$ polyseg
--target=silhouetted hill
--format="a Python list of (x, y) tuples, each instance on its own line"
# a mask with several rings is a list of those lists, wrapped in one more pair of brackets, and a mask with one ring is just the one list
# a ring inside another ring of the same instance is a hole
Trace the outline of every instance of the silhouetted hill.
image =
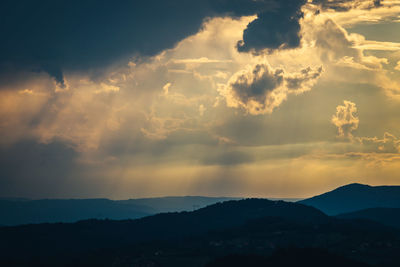
[(175, 266), (203, 266), (207, 263), (230, 254), (256, 254), (266, 258), (272, 255), (277, 248), (294, 247), (309, 247), (320, 248), (336, 255), (382, 266), (400, 266), (400, 242), (399, 231), (371, 221), (355, 220), (344, 220), (328, 217), (317, 209), (297, 203), (259, 199), (247, 199), (238, 201), (229, 201), (216, 204), (190, 212), (165, 213), (134, 220), (115, 221), (109, 220), (91, 220), (69, 223), (26, 225), (0, 228), (0, 266)]
[(305, 223), (325, 221), (329, 218), (317, 209), (299, 204), (280, 201), (271, 201), (263, 199), (249, 199), (238, 201), (230, 201), (219, 203), (191, 212), (165, 213), (134, 220), (117, 221), (105, 220), (91, 220), (68, 224), (63, 223), (30, 225), (0, 228), (0, 251), (6, 255), (11, 255), (16, 252), (23, 251), (27, 257), (53, 255), (85, 251), (89, 248), (94, 249), (117, 247), (145, 241), (164, 240), (182, 238), (204, 234), (212, 230), (222, 230), (237, 227), (252, 219), (267, 217), (278, 217)]
[(38, 223), (69, 222), (75, 222), (80, 220), (95, 219), (105, 219), (105, 218), (117, 220), (126, 219), (134, 219), (163, 212), (183, 211), (185, 210), (189, 211), (222, 201), (229, 200), (229, 198), (197, 197), (192, 197), (174, 197), (150, 198), (123, 200), (95, 199), (52, 199), (34, 200), (13, 198), (4, 199), (0, 199), (0, 225), (16, 225)]
[(371, 209), (366, 209), (349, 213), (346, 213), (340, 214), (336, 216), (337, 218), (346, 219), (354, 219), (358, 218), (371, 220), (379, 222), (386, 225), (395, 227), (400, 228), (400, 208), (369, 208)]
[(355, 183), (343, 186), (332, 191), (297, 202), (317, 208), (329, 215), (334, 215), (351, 212), (363, 209), (380, 207), (391, 208), (400, 208), (400, 186), (373, 186), (358, 184)]

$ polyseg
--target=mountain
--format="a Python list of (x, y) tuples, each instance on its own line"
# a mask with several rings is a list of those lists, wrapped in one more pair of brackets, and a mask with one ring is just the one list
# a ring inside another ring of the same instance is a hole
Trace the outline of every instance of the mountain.
[(353, 212), (340, 214), (336, 216), (337, 218), (346, 219), (354, 219), (358, 218), (372, 220), (386, 225), (395, 227), (400, 228), (400, 208), (368, 208), (370, 209), (366, 209)]
[(307, 199), (299, 201), (299, 203), (315, 207), (320, 210), (329, 215), (337, 215), (341, 213), (346, 213), (364, 209), (381, 207), (386, 208), (400, 208), (400, 186), (372, 186), (354, 183), (340, 187), (332, 191)]
[(18, 199), (0, 199), (0, 225), (14, 225), (38, 223), (67, 222), (75, 222), (80, 220), (93, 219), (112, 219), (116, 220), (127, 219), (134, 219), (163, 212), (168, 212), (190, 210), (196, 209), (219, 202), (231, 199), (231, 198), (196, 197), (189, 196), (187, 197), (174, 197), (148, 198), (124, 200), (94, 199), (44, 199), (40, 200)]
[[(362, 262), (376, 266), (400, 266), (400, 232), (371, 221), (355, 220), (343, 220), (331, 217), (314, 208), (297, 203), (290, 203), (282, 201), (271, 201), (264, 199), (245, 199), (214, 204), (191, 212), (164, 213), (133, 220), (88, 220), (75, 223), (65, 223), (26, 225), (0, 228), (0, 266), (175, 266), (203, 266), (216, 260), (233, 254), (254, 255), (278, 262), (288, 257), (298, 258), (296, 250), (280, 257), (279, 248), (305, 248), (303, 255), (309, 255), (306, 248), (316, 248), (323, 251), (312, 256), (325, 258), (329, 262), (339, 259), (338, 263)], [(313, 258), (306, 258), (298, 259), (312, 264)], [(270, 266), (293, 266), (273, 264)], [(305, 264), (299, 266), (314, 266)]]

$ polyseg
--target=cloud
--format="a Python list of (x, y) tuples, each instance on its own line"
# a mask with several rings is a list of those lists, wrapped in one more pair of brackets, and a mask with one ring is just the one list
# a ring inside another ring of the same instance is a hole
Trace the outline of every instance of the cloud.
[(348, 10), (357, 8), (362, 9), (368, 9), (380, 7), (382, 6), (381, 0), (313, 0), (312, 3), (321, 6), (321, 8), (326, 9), (331, 9), (337, 11), (348, 11)]
[[(346, 27), (351, 27), (355, 25), (363, 23), (367, 23), (371, 25), (376, 24), (382, 22), (395, 22), (398, 20), (398, 16), (400, 9), (400, 1), (380, 1), (379, 5), (374, 5), (373, 1), (353, 1), (359, 4), (351, 9), (343, 10), (347, 12), (337, 12), (338, 10), (331, 9), (331, 10), (325, 9), (320, 13), (329, 13), (330, 18), (334, 20), (342, 26)], [(360, 5), (360, 3), (364, 3), (364, 5)], [(376, 3), (378, 1), (374, 1)]]
[(265, 110), (271, 110), (280, 104), (286, 96), (282, 90), (279, 90), (284, 81), (282, 69), (273, 70), (267, 65), (258, 64), (250, 71), (239, 72), (231, 78), (228, 86), (232, 99), (238, 104), (249, 108), (250, 113), (255, 114), (261, 113)]
[[(399, 80), (387, 70), (387, 66), (391, 60), (381, 56), (386, 54), (368, 50), (374, 48), (382, 50), (396, 50), (399, 44), (391, 42), (379, 42), (366, 40), (364, 36), (354, 33), (350, 33), (331, 18), (329, 13), (322, 13), (318, 16), (309, 16), (312, 10), (308, 10), (307, 15), (302, 26), (304, 48), (309, 50), (309, 57), (317, 55), (316, 59), (310, 59), (316, 61), (320, 60), (326, 71), (325, 79), (333, 81), (340, 81), (358, 84), (373, 84), (381, 88), (387, 96), (395, 98), (399, 91)], [(302, 59), (305, 60), (304, 56), (296, 60)]]
[(299, 20), (304, 16), (301, 7), (308, 1), (302, 0), (296, 1), (280, 1), (269, 9), (258, 14), (256, 19), (249, 24), (243, 33), (243, 39), (237, 43), (237, 49), (241, 52), (259, 52), (263, 50), (297, 48), (300, 44), (300, 25)]
[(206, 111), (206, 109), (203, 104), (200, 104), (199, 108), (199, 112), (200, 116), (203, 116), (205, 111)]
[(311, 88), (322, 73), (322, 68), (314, 69), (309, 67), (300, 71), (299, 73), (287, 73), (282, 69), (274, 69), (268, 64), (256, 64), (256, 65), (236, 73), (229, 79), (228, 84), (223, 86), (220, 90), (220, 94), (225, 97), (227, 106), (236, 108), (240, 107), (244, 109), (249, 113), (254, 115), (270, 113), (284, 101), (291, 92), (297, 94), (311, 89)]
[(371, 138), (369, 137), (363, 137), (356, 139), (363, 145), (364, 145), (366, 150), (378, 153), (400, 153), (400, 139), (391, 133), (385, 132), (383, 138), (384, 139), (379, 139), (376, 137)]
[(400, 49), (400, 43), (392, 42), (386, 42), (365, 40), (359, 45), (354, 46), (354, 48), (356, 48), (365, 50), (369, 50), (388, 51), (399, 51)]
[[(362, 153), (363, 155), (367, 155), (364, 153), (384, 153), (395, 154), (400, 153), (400, 139), (394, 135), (386, 131), (382, 139), (375, 137), (361, 137), (353, 136), (352, 132), (358, 128), (359, 124), (359, 119), (357, 115), (357, 108), (355, 103), (345, 100), (343, 105), (339, 105), (336, 109), (336, 114), (332, 118), (331, 122), (338, 128), (338, 137), (346, 138), (353, 142), (356, 145), (362, 145), (357, 149), (361, 149), (356, 153)], [(398, 158), (398, 154), (394, 156)]]
[(349, 101), (344, 100), (344, 105), (340, 105), (336, 107), (336, 114), (332, 117), (331, 121), (338, 129), (338, 136), (343, 138), (347, 138), (351, 140), (353, 137), (352, 132), (358, 128), (359, 123), (359, 119), (357, 115), (356, 116), (357, 111), (356, 104), (350, 101)]
[(349, 58), (350, 57), (357, 63), (363, 64), (363, 57), (362, 50), (357, 49), (353, 47), (356, 42), (357, 35), (349, 35), (346, 30), (329, 18), (314, 26), (314, 33), (313, 39), (315, 40), (315, 46), (318, 48), (321, 59), (326, 62), (335, 62), (345, 57)]
[[(217, 80), (224, 81), (230, 76), (237, 63), (225, 61), (222, 66), (217, 62), (211, 62), (190, 67), (188, 74), (173, 73), (169, 72), (173, 58), (201, 59), (205, 53), (212, 59), (225, 58), (230, 60), (232, 52), (238, 54), (234, 46), (246, 25), (254, 17), (245, 17), (240, 19), (222, 18), (213, 19), (204, 24), (200, 32), (181, 41), (176, 48), (167, 50), (145, 61), (138, 60), (127, 64), (108, 69), (94, 79), (88, 75), (80, 73), (66, 73), (64, 79), (65, 87), (61, 88), (50, 76), (44, 73), (28, 76), (29, 80), (20, 79), (14, 84), (0, 84), (0, 146), (13, 144), (27, 138), (33, 138), (42, 143), (49, 144), (55, 141), (63, 142), (84, 154), (104, 149), (104, 147), (119, 142), (136, 146), (145, 139), (157, 140), (164, 139), (175, 132), (184, 129), (188, 132), (203, 130), (212, 119), (212, 106), (218, 93), (213, 83), (214, 75), (222, 70), (225, 76)], [(244, 53), (243, 57), (251, 57)]]
[(106, 93), (119, 92), (120, 88), (117, 86), (107, 84), (103, 83), (100, 83), (99, 85), (99, 89), (95, 90), (95, 94)]
[(314, 11), (311, 9), (307, 11), (308, 16), (303, 25), (303, 33), (309, 46), (316, 48), (321, 59), (326, 64), (333, 65), (337, 64), (341, 65), (346, 64), (351, 67), (373, 70), (382, 69), (384, 64), (388, 63), (387, 59), (374, 56), (372, 53), (364, 53), (365, 50), (397, 51), (400, 47), (399, 43), (393, 42), (386, 42), (370, 40), (367, 40), (363, 35), (355, 33), (349, 33), (343, 26), (333, 19), (331, 13), (322, 13), (318, 16), (310, 16), (309, 13)]
[(215, 165), (230, 166), (254, 162), (252, 156), (246, 153), (238, 151), (229, 151), (231, 152), (227, 152), (219, 153), (215, 155), (209, 155), (202, 160), (203, 165)]
[[(271, 8), (282, 3), (277, 0), (268, 1), (238, 0), (233, 1), (221, 0), (209, 0), (191, 1), (179, 0), (165, 1), (161, 0), (135, 1), (76, 1), (61, 0), (56, 2), (48, 0), (34, 2), (27, 0), (18, 1), (4, 0), (2, 4), (0, 15), (2, 22), (0, 33), (8, 42), (0, 42), (0, 73), (5, 74), (0, 76), (6, 79), (16, 72), (25, 71), (30, 71), (35, 73), (43, 71), (48, 73), (62, 85), (64, 72), (87, 72), (95, 76), (101, 73), (102, 69), (133, 56), (147, 57), (155, 55), (166, 49), (171, 48), (179, 41), (199, 31), (205, 19), (209, 18), (230, 16), (237, 17), (268, 13)], [(280, 12), (285, 12), (285, 6), (292, 6), (291, 1), (287, 0), (274, 16), (274, 23), (267, 26), (287, 25), (288, 15), (280, 16)], [(251, 30), (251, 36), (266, 38), (266, 33), (259, 34)], [(272, 30), (270, 38), (276, 39), (276, 35)], [(263, 47), (269, 47), (270, 43), (265, 43)]]
[(400, 61), (398, 61), (396, 67), (395, 65), (395, 70), (400, 71)]
[(232, 62), (232, 60), (211, 59), (210, 59), (206, 57), (200, 57), (202, 58), (197, 58), (179, 59), (172, 59), (173, 63), (180, 64), (197, 64), (214, 63), (221, 63)]
[(289, 91), (297, 94), (302, 93), (311, 89), (311, 88), (315, 83), (316, 81), (320, 76), (323, 70), (322, 67), (321, 67), (314, 69), (310, 68), (312, 67), (308, 67), (304, 69), (303, 69), (298, 73), (292, 73), (287, 74), (286, 79), (286, 85)]
[(169, 87), (170, 88), (172, 84), (170, 83), (166, 83), (163, 87), (163, 91), (164, 95), (168, 95), (169, 91)]
[[(370, 80), (385, 67), (385, 59), (379, 59), (374, 51), (361, 52), (368, 47), (389, 46), (395, 47), (396, 43), (364, 41), (360, 35), (350, 34), (334, 19), (325, 23), (333, 13), (316, 15), (303, 7), (304, 18), (299, 20), (300, 25), (301, 47), (293, 49), (285, 45), (266, 55), (262, 55), (264, 49), (260, 48), (258, 53), (239, 53), (235, 44), (243, 37), (243, 30), (258, 16), (234, 17), (246, 11), (227, 13), (230, 17), (207, 19), (202, 26), (193, 30), (199, 32), (169, 46), (159, 43), (154, 56), (142, 59), (151, 54), (134, 44), (126, 54), (109, 57), (108, 63), (120, 59), (132, 60), (129, 64), (116, 64), (104, 70), (82, 71), (98, 66), (81, 65), (78, 60), (72, 65), (61, 63), (65, 88), (63, 88), (44, 72), (32, 72), (28, 75), (20, 75), (15, 84), (0, 83), (0, 148), (4, 150), (1, 176), (4, 194), (13, 188), (29, 194), (30, 189), (54, 196), (86, 194), (131, 197), (140, 194), (171, 194), (184, 192), (193, 183), (194, 193), (199, 194), (198, 187), (223, 175), (226, 168), (233, 171), (227, 175), (231, 183), (231, 174), (246, 177), (260, 193), (282, 179), (305, 182), (301, 179), (315, 174), (315, 182), (327, 183), (317, 178), (321, 173), (332, 175), (339, 166), (334, 158), (330, 167), (326, 161), (316, 160), (313, 165), (299, 157), (316, 153), (342, 155), (347, 152), (361, 153), (389, 158), (388, 154), (394, 155), (397, 140), (388, 135), (362, 139), (362, 144), (355, 135), (351, 142), (329, 142), (333, 128), (329, 127), (332, 109), (349, 95), (357, 101), (359, 111), (366, 105), (370, 108), (363, 115), (363, 125), (372, 124), (367, 129), (362, 127), (356, 132), (367, 131), (363, 136), (372, 136), (382, 128), (395, 124), (396, 102), (389, 102)], [(18, 142), (28, 139), (32, 142), (32, 149), (55, 158), (50, 164), (55, 168), (44, 174), (40, 164), (47, 160), (35, 154), (25, 157), (27, 148), (19, 148)], [(261, 8), (253, 14), (278, 10), (273, 1), (252, 1)], [(11, 164), (19, 159), (33, 164), (20, 171), (21, 163), (10, 172)], [(321, 64), (325, 72), (316, 89), (303, 96), (292, 96), (310, 90), (321, 76)], [(289, 41), (284, 38), (271, 40), (265, 47), (276, 47), (276, 43)], [(159, 39), (137, 35), (138, 44)], [(60, 145), (60, 156), (47, 152), (55, 144)], [(342, 165), (363, 164), (354, 157)], [(270, 27), (262, 27), (259, 32), (279, 33)], [(263, 114), (275, 111), (272, 116), (248, 116), (248, 114)], [(217, 97), (227, 102), (213, 107)], [(400, 59), (387, 58), (392, 71), (392, 64)], [(6, 162), (12, 148), (18, 151)], [(245, 3), (246, 1), (229, 0), (225, 3)], [(145, 19), (141, 24), (144, 28), (152, 19)], [(223, 1), (214, 1), (217, 6), (224, 7)], [(233, 193), (243, 193), (243, 185)], [(132, 50), (138, 57), (128, 58)], [(269, 177), (270, 183), (258, 186)], [(271, 11), (260, 6), (268, 3)], [(265, 168), (251, 171), (256, 165)], [(309, 173), (300, 168), (308, 165)], [(107, 65), (105, 61), (97, 67), (102, 68)], [(57, 173), (57, 169), (63, 173), (52, 179)], [(214, 175), (210, 170), (222, 170)], [(110, 33), (104, 32), (104, 38), (108, 38)], [(383, 113), (382, 121), (375, 121)], [(27, 76), (32, 81), (22, 82)], [(231, 106), (246, 111), (232, 110)], [(366, 17), (353, 16), (359, 20)], [(278, 168), (274, 173), (269, 168)], [(180, 187), (181, 191), (170, 189)], [(102, 22), (99, 27), (105, 28)]]

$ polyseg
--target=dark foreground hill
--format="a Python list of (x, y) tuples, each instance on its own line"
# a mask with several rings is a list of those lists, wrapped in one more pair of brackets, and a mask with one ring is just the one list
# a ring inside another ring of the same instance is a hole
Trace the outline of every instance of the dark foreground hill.
[(285, 267), (301, 266), (314, 267), (365, 267), (372, 266), (365, 263), (355, 261), (342, 256), (336, 255), (320, 249), (306, 248), (289, 248), (287, 249), (280, 249), (268, 257), (255, 254), (240, 254), (228, 255), (224, 257), (216, 259), (206, 265), (206, 267), (257, 267), (262, 266)]
[(369, 208), (371, 209), (366, 209), (349, 213), (346, 213), (340, 214), (336, 216), (337, 218), (346, 219), (356, 219), (358, 218), (372, 220), (390, 226), (400, 228), (400, 208)]
[[(370, 221), (356, 220), (341, 220), (327, 216), (315, 208), (296, 203), (291, 203), (261, 199), (248, 199), (237, 201), (229, 201), (212, 205), (192, 212), (168, 213), (151, 216), (135, 220), (116, 221), (108, 220), (92, 220), (70, 223), (28, 225), (0, 228), (0, 266), (203, 266), (227, 255), (236, 254), (252, 257), (265, 257), (271, 259), (278, 248), (294, 248), (293, 257), (298, 253), (296, 248), (318, 248), (321, 252), (318, 257), (324, 258), (324, 252), (334, 256), (326, 256), (327, 263), (333, 258), (366, 263), (375, 266), (400, 266), (400, 236), (398, 231)], [(312, 262), (313, 258), (305, 257), (304, 261)], [(275, 266), (290, 266), (288, 265), (271, 265)]]
[(90, 219), (105, 219), (105, 218), (117, 220), (128, 219), (135, 219), (163, 212), (182, 211), (188, 211), (199, 208), (219, 202), (228, 200), (233, 198), (222, 198), (206, 197), (189, 196), (185, 197), (174, 197), (148, 198), (124, 200), (94, 199), (46, 199), (40, 200), (18, 199), (0, 199), (0, 225), (16, 225), (38, 223), (71, 222)]
[(364, 209), (381, 207), (386, 208), (400, 208), (400, 186), (373, 186), (358, 184), (350, 184), (338, 188), (332, 191), (307, 199), (299, 201), (300, 203), (314, 207), (329, 215), (336, 215), (342, 213), (346, 213)]

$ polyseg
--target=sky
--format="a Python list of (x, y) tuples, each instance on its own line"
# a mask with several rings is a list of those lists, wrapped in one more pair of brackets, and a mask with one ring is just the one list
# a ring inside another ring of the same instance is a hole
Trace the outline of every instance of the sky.
[(239, 197), (308, 197), (353, 182), (375, 185), (399, 185), (400, 178), (400, 0), (220, 0), (78, 1), (18, 1), (4, 0), (0, 9), (0, 143), (0, 197), (53, 198), (88, 198), (101, 197), (120, 199), (174, 195), (232, 196)]

